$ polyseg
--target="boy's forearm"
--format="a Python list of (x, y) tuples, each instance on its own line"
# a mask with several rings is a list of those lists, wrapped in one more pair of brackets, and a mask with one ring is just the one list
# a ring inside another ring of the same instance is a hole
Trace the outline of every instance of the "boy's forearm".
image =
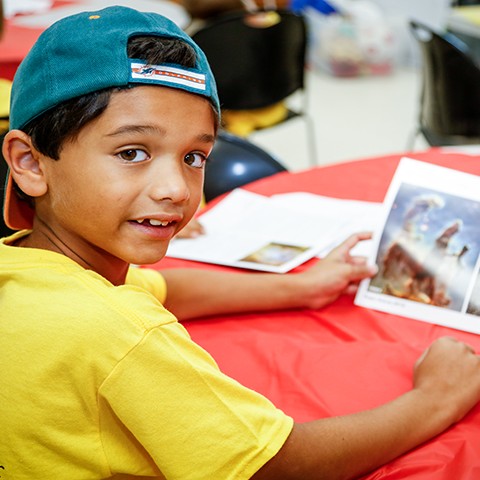
[(329, 418), (296, 425), (281, 451), (252, 478), (256, 480), (266, 480), (277, 479), (281, 471), (283, 480), (297, 479), (348, 479), (355, 478), (379, 467), (435, 436), (451, 425), (452, 419), (448, 413), (448, 408), (442, 409), (436, 399), (417, 390), (413, 390), (389, 403), (368, 411), (342, 417)]
[(235, 273), (188, 269), (169, 269), (161, 272), (167, 283), (167, 300), (164, 305), (176, 315), (179, 320), (183, 320), (210, 315), (295, 308), (302, 305), (302, 298), (305, 293), (300, 277), (295, 274), (284, 275), (263, 273)]
[(167, 300), (165, 305), (181, 320), (208, 315), (296, 308), (307, 308), (318, 309), (333, 301), (350, 287), (355, 285), (361, 280), (375, 274), (376, 270), (364, 261), (355, 261), (350, 252), (360, 241), (372, 238), (369, 232), (360, 232), (349, 237), (320, 261), (300, 273), (279, 274), (259, 273), (236, 273), (187, 269), (173, 269), (162, 272), (167, 282)]

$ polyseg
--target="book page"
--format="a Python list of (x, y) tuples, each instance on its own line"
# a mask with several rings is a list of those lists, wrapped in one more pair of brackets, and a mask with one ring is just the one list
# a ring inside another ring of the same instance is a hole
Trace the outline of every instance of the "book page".
[(480, 334), (480, 286), (479, 279), (480, 225), (480, 180), (477, 176), (405, 158), (401, 160), (385, 198), (383, 220), (374, 237), (374, 248), (369, 261), (377, 264), (380, 272), (373, 278), (362, 282), (356, 296), (355, 303), (362, 306), (411, 318)]
[[(381, 222), (383, 213), (383, 208), (381, 203), (354, 200), (340, 199), (303, 192), (293, 192), (295, 193), (278, 194), (271, 197), (273, 203), (278, 206), (299, 211), (310, 211), (321, 212), (324, 222), (335, 226), (337, 236), (332, 238), (330, 243), (318, 254), (319, 258), (325, 256), (348, 237), (355, 233), (368, 231), (373, 232)], [(368, 256), (372, 248), (372, 241), (362, 241), (350, 251), (352, 255)]]
[(295, 208), (277, 204), (270, 198), (240, 189), (236, 189), (214, 207), (201, 216), (200, 220), (207, 234), (193, 239), (175, 239), (170, 243), (167, 256), (257, 270), (285, 273), (315, 256), (338, 237), (340, 228), (344, 228), (344, 221), (338, 218), (332, 220), (332, 214), (310, 208)]

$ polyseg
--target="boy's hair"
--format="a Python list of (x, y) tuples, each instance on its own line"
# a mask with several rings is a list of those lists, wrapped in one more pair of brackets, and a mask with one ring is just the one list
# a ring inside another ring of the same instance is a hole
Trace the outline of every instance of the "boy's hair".
[[(32, 137), (35, 146), (41, 153), (58, 160), (63, 143), (77, 135), (81, 128), (105, 111), (113, 91), (139, 85), (156, 85), (179, 89), (204, 97), (210, 101), (216, 114), (216, 128), (219, 122), (220, 106), (214, 78), (205, 55), (189, 36), (170, 20), (158, 14), (140, 12), (131, 8), (116, 6), (93, 12), (85, 12), (62, 19), (43, 32), (17, 70), (12, 87), (10, 114), (10, 128), (23, 130)], [(9, 173), (5, 192), (4, 215), (6, 223), (12, 229), (32, 228), (34, 212), (31, 202), (14, 192), (14, 183)]]

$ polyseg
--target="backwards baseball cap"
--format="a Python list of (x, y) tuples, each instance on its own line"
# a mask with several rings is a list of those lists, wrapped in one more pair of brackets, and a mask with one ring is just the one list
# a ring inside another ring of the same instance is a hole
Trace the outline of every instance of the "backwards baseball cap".
[[(205, 55), (192, 39), (173, 22), (158, 14), (141, 12), (127, 7), (115, 6), (92, 12), (83, 12), (60, 20), (44, 31), (20, 65), (15, 75), (11, 93), (10, 118), (10, 129), (20, 129), (43, 113), (63, 102), (86, 94), (112, 87), (124, 87), (130, 84), (145, 84), (165, 86), (179, 89), (206, 97), (211, 101), (215, 109), (220, 113), (219, 101), (215, 81)], [(127, 58), (127, 44), (130, 37), (148, 35), (159, 37), (182, 40), (193, 48), (196, 54), (196, 66), (192, 68), (169, 64), (161, 65), (151, 65), (142, 60)], [(9, 173), (5, 190), (4, 216), (6, 224), (13, 229), (31, 228), (34, 212), (28, 202), (20, 198), (13, 189), (13, 181)]]

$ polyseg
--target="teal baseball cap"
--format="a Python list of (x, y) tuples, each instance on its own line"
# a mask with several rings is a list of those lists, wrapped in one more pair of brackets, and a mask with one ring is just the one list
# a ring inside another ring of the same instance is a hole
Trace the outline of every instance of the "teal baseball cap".
[[(128, 7), (114, 6), (98, 11), (84, 12), (61, 19), (42, 33), (17, 70), (12, 87), (10, 111), (10, 129), (21, 128), (37, 116), (64, 101), (110, 87), (121, 87), (130, 84), (155, 84), (178, 88), (209, 98), (219, 113), (219, 102), (215, 81), (205, 55), (189, 36), (172, 21), (158, 14), (141, 12)], [(129, 59), (127, 55), (127, 42), (131, 36), (148, 35), (180, 39), (192, 46), (196, 53), (197, 59), (195, 68), (190, 69), (173, 65), (148, 65), (142, 61)]]
[[(44, 31), (20, 65), (15, 75), (11, 91), (10, 114), (10, 129), (20, 129), (38, 116), (65, 101), (111, 87), (125, 87), (131, 84), (142, 84), (157, 85), (180, 89), (209, 99), (219, 115), (220, 107), (215, 80), (205, 55), (192, 39), (172, 21), (156, 13), (141, 12), (128, 7), (112, 6), (101, 10), (84, 12), (61, 19)], [(130, 37), (147, 35), (181, 40), (190, 45), (196, 53), (196, 64), (194, 69), (172, 64), (152, 65), (142, 60), (127, 58), (127, 44)], [(31, 228), (34, 213), (31, 207), (14, 192), (12, 177), (8, 175), (5, 192), (4, 215), (7, 225), (13, 229)]]

